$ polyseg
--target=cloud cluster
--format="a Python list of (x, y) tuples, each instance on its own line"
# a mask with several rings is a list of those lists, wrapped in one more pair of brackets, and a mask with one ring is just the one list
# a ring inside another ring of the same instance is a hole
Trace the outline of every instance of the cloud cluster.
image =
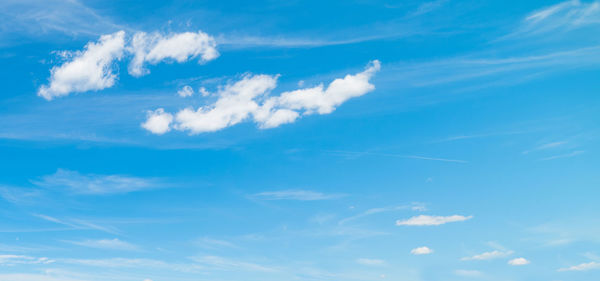
[(350, 99), (361, 96), (376, 89), (369, 81), (380, 68), (380, 61), (374, 60), (368, 64), (365, 70), (356, 74), (349, 74), (342, 78), (336, 79), (326, 86), (322, 84), (315, 87), (284, 92), (277, 96), (270, 96), (271, 91), (277, 86), (278, 75), (247, 75), (237, 82), (225, 86), (216, 93), (218, 97), (214, 103), (196, 109), (192, 108), (185, 108), (176, 114), (172, 124), (164, 127), (164, 122), (171, 120), (172, 115), (161, 108), (149, 112), (147, 120), (141, 126), (154, 134), (161, 134), (168, 132), (171, 128), (195, 134), (217, 131), (240, 123), (250, 118), (263, 129), (276, 127), (286, 123), (292, 123), (300, 117), (313, 114), (328, 114), (332, 112), (340, 105)]
[(85, 46), (83, 51), (67, 52), (62, 52), (63, 56), (69, 58), (63, 65), (52, 67), (48, 85), (41, 86), (38, 91), (38, 95), (48, 100), (74, 93), (100, 90), (112, 87), (117, 79), (115, 72), (115, 61), (119, 61), (126, 55), (134, 55), (129, 67), (129, 73), (137, 77), (150, 73), (143, 65), (148, 64), (154, 65), (163, 61), (173, 61), (182, 63), (199, 57), (201, 63), (215, 59), (219, 56), (214, 38), (203, 32), (188, 32), (165, 35), (156, 32), (151, 34), (140, 32), (134, 34), (132, 40), (127, 40), (125, 31), (119, 31), (112, 34), (102, 35), (97, 42), (90, 42)]
[(415, 216), (405, 220), (398, 220), (395, 225), (402, 226), (433, 226), (440, 225), (448, 223), (455, 222), (465, 221), (470, 219), (474, 216), (463, 216), (459, 215), (445, 216), (438, 216), (418, 215), (420, 216)]

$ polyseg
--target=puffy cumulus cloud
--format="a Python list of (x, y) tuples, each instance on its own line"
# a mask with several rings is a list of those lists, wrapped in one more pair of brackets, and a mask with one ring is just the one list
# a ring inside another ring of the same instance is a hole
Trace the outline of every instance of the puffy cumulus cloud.
[(584, 263), (577, 265), (572, 266), (565, 268), (561, 268), (557, 270), (559, 271), (585, 271), (595, 269), (600, 269), (600, 263), (596, 262), (590, 262), (588, 263)]
[(411, 250), (411, 254), (416, 255), (423, 255), (432, 254), (433, 252), (433, 250), (425, 246), (423, 247), (419, 247)]
[(155, 110), (147, 112), (147, 120), (143, 123), (141, 125), (143, 128), (153, 133), (158, 135), (163, 134), (171, 130), (170, 126), (173, 120), (173, 116), (169, 113), (166, 113), (163, 108), (159, 108)]
[[(277, 96), (270, 96), (271, 91), (277, 86), (278, 75), (246, 75), (241, 80), (223, 87), (216, 93), (217, 99), (214, 103), (197, 109), (185, 108), (176, 114), (173, 128), (184, 131), (188, 131), (192, 134), (217, 131), (237, 124), (251, 118), (262, 129), (278, 127), (283, 124), (295, 122), (300, 116), (315, 114), (329, 114), (346, 101), (352, 98), (361, 96), (374, 90), (375, 86), (369, 82), (376, 72), (380, 70), (380, 61), (374, 60), (368, 64), (365, 70), (353, 75), (347, 75), (343, 78), (336, 79), (327, 86), (321, 85), (314, 87), (285, 92)], [(155, 114), (149, 115), (148, 119), (153, 118)], [(167, 131), (158, 131), (162, 133)]]
[(277, 86), (277, 76), (263, 75), (247, 75), (241, 80), (233, 84), (227, 86), (219, 92), (219, 98), (213, 105), (201, 107), (196, 110), (189, 108), (184, 109), (177, 113), (176, 118), (176, 128), (180, 130), (187, 130), (194, 134), (205, 132), (214, 132), (241, 122), (253, 113), (258, 111), (260, 107), (255, 99), (262, 97)]
[(134, 57), (129, 65), (129, 73), (134, 76), (138, 77), (150, 73), (144, 66), (146, 63), (151, 64), (156, 64), (165, 60), (171, 60), (179, 63), (198, 58), (200, 63), (216, 59), (219, 55), (216, 46), (216, 42), (213, 37), (201, 31), (196, 32), (186, 32), (167, 35), (163, 35), (157, 32), (151, 33), (139, 32), (134, 34), (129, 51), (133, 53)]
[(194, 93), (194, 91), (192, 87), (188, 85), (187, 85), (183, 87), (176, 93), (181, 97), (188, 97), (193, 95)]
[(495, 251), (481, 253), (473, 256), (460, 258), (464, 261), (473, 260), (488, 260), (492, 259), (505, 257), (510, 255), (514, 252), (512, 251), (503, 251), (493, 250)]
[(49, 101), (56, 97), (65, 96), (71, 93), (105, 89), (113, 86), (117, 77), (113, 72), (113, 62), (122, 58), (125, 46), (125, 31), (120, 31), (115, 33), (101, 36), (97, 42), (91, 42), (86, 45), (84, 51), (79, 51), (67, 54), (71, 57), (71, 60), (64, 63), (51, 69), (50, 85), (44, 85), (39, 88), (38, 95)]
[(508, 261), (508, 264), (514, 266), (521, 266), (525, 265), (530, 264), (530, 261), (524, 258), (521, 257), (519, 258), (512, 259)]
[(448, 223), (455, 222), (465, 221), (470, 219), (474, 216), (463, 216), (459, 215), (445, 216), (438, 216), (418, 215), (420, 216), (415, 216), (405, 220), (400, 220), (396, 221), (396, 225), (401, 226), (431, 226), (440, 225)]

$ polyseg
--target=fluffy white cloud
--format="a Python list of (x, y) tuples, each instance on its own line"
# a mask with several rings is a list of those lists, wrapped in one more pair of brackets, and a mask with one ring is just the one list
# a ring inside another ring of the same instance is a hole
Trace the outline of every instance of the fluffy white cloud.
[(464, 261), (471, 260), (488, 260), (492, 259), (505, 257), (510, 255), (514, 252), (512, 251), (501, 251), (495, 250), (490, 252), (486, 252), (469, 257), (464, 257), (460, 259)]
[(520, 258), (516, 258), (508, 261), (508, 263), (509, 265), (518, 266), (526, 265), (530, 263), (531, 262), (526, 259), (521, 257)]
[(193, 95), (194, 93), (194, 91), (192, 87), (188, 85), (187, 85), (183, 87), (176, 93), (181, 97), (188, 97)]
[(356, 262), (363, 265), (373, 266), (377, 266), (384, 265), (386, 261), (378, 259), (374, 259), (360, 258), (361, 259), (357, 259)]
[(147, 120), (140, 125), (147, 130), (155, 134), (163, 134), (171, 130), (171, 123), (173, 120), (173, 116), (169, 113), (165, 113), (163, 108), (159, 108), (155, 110), (147, 112)]
[(425, 226), (440, 225), (453, 222), (458, 222), (468, 220), (474, 216), (463, 216), (459, 215), (445, 216), (436, 216), (420, 215), (416, 216), (410, 218), (406, 220), (400, 220), (396, 221), (396, 225), (401, 226), (401, 225), (410, 226)]
[(256, 75), (252, 76), (248, 75), (241, 80), (233, 84), (227, 86), (219, 92), (219, 98), (213, 105), (202, 107), (195, 110), (191, 108), (187, 108), (177, 113), (176, 118), (176, 128), (180, 130), (189, 130), (192, 134), (217, 131), (241, 122), (259, 109), (259, 105), (255, 99), (263, 96), (269, 91), (275, 88), (277, 83), (277, 76), (263, 75)]
[(150, 34), (143, 32), (139, 32), (134, 34), (129, 51), (135, 55), (129, 66), (129, 73), (134, 76), (138, 77), (150, 73), (144, 66), (146, 63), (155, 64), (165, 60), (172, 60), (180, 63), (200, 57), (199, 62), (206, 62), (217, 58), (220, 55), (216, 49), (216, 42), (213, 37), (201, 31), (196, 32), (188, 32), (172, 34), (166, 36), (156, 32)]
[(425, 246), (423, 247), (419, 247), (411, 250), (411, 254), (416, 255), (423, 255), (432, 254), (433, 252), (433, 250)]
[(115, 33), (101, 36), (99, 42), (90, 42), (85, 46), (85, 50), (66, 54), (72, 56), (71, 60), (59, 66), (52, 68), (49, 85), (41, 86), (38, 91), (38, 95), (49, 101), (56, 97), (65, 96), (71, 93), (105, 89), (113, 86), (117, 77), (113, 72), (113, 62), (122, 58), (125, 46), (125, 31), (120, 31)]
[[(363, 95), (374, 90), (374, 86), (369, 81), (380, 68), (380, 62), (376, 60), (369, 63), (365, 71), (352, 75), (347, 75), (343, 78), (334, 80), (326, 87), (320, 85), (316, 87), (281, 93), (279, 96), (269, 96), (270, 92), (277, 86), (278, 75), (246, 75), (241, 80), (220, 89), (216, 94), (218, 98), (214, 103), (197, 109), (186, 108), (176, 113), (174, 128), (178, 130), (188, 131), (192, 134), (217, 131), (252, 118), (262, 129), (277, 127), (283, 124), (293, 122), (303, 115), (318, 114), (327, 114), (333, 112), (335, 108), (349, 99)], [(163, 130), (152, 130), (142, 126), (154, 133), (160, 134), (168, 131), (169, 126), (163, 126)], [(149, 114), (148, 119), (160, 115), (155, 113)], [(161, 111), (160, 116), (167, 114)]]
[(591, 262), (587, 263), (584, 263), (577, 265), (565, 268), (562, 268), (557, 271), (585, 271), (595, 269), (600, 269), (600, 263), (596, 262)]

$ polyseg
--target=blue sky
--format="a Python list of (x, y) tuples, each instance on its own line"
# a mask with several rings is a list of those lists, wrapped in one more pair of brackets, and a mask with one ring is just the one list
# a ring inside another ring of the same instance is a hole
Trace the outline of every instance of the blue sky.
[(0, 70), (3, 88), (0, 103), (0, 281), (204, 281), (359, 280), (430, 281), (476, 280), (501, 281), (586, 281), (600, 278), (599, 125), (600, 1), (397, 1), (58, 1), (6, 0), (0, 3)]

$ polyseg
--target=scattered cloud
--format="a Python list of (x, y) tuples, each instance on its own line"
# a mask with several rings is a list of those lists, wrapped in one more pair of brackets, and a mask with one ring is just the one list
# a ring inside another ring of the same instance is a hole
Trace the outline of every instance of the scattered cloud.
[(539, 35), (551, 32), (575, 30), (582, 27), (594, 24), (600, 24), (600, 5), (599, 1), (582, 2), (578, 0), (570, 0), (537, 10), (527, 15), (522, 22), (521, 26), (513, 33), (506, 37)]
[(568, 158), (576, 156), (584, 153), (584, 151), (578, 150), (579, 151), (574, 151), (569, 153), (557, 155), (546, 157), (539, 160), (543, 161), (553, 160), (555, 159)]
[(200, 63), (216, 59), (220, 55), (216, 49), (216, 42), (213, 37), (201, 31), (196, 32), (187, 32), (165, 35), (155, 32), (150, 34), (143, 32), (135, 33), (128, 49), (134, 56), (129, 66), (129, 73), (134, 76), (138, 77), (150, 73), (144, 66), (146, 64), (156, 64), (162, 61), (170, 60), (182, 63), (192, 59), (198, 58)]
[(565, 268), (561, 268), (557, 270), (560, 271), (562, 272), (565, 271), (585, 271), (589, 270), (600, 269), (600, 263), (598, 262), (590, 262), (588, 263), (584, 263), (577, 265)]
[(173, 116), (169, 113), (166, 113), (163, 108), (159, 108), (153, 111), (151, 110), (147, 111), (147, 117), (146, 121), (141, 124), (142, 128), (147, 130), (154, 134), (161, 135), (171, 130), (171, 124), (173, 120)]
[(425, 246), (421, 247), (415, 248), (411, 250), (411, 254), (416, 255), (425, 255), (432, 254), (434, 251), (431, 249)]
[(192, 87), (188, 85), (186, 85), (180, 89), (177, 93), (180, 97), (189, 97), (193, 95), (194, 93), (194, 91)]
[[(380, 62), (376, 60), (369, 63), (365, 71), (352, 75), (347, 75), (343, 78), (335, 79), (326, 87), (322, 84), (312, 88), (306, 88), (282, 93), (278, 96), (269, 96), (271, 91), (277, 86), (278, 75), (245, 75), (241, 80), (223, 87), (216, 93), (218, 99), (212, 104), (195, 109), (191, 108), (186, 108), (178, 112), (175, 116), (175, 123), (172, 127), (178, 130), (187, 131), (193, 134), (218, 131), (237, 124), (251, 118), (263, 129), (272, 128), (288, 123), (292, 123), (301, 116), (316, 114), (328, 114), (334, 111), (336, 107), (352, 98), (361, 96), (376, 89), (369, 81), (380, 68)], [(165, 133), (167, 129), (162, 128), (158, 133)], [(149, 119), (157, 115), (149, 115)], [(168, 114), (161, 111), (161, 115)]]
[(469, 257), (464, 257), (460, 259), (464, 261), (473, 260), (488, 260), (493, 259), (506, 257), (512, 254), (514, 252), (512, 251), (503, 251), (495, 250), (490, 252), (486, 252)]
[(0, 255), (0, 265), (11, 266), (19, 264), (47, 264), (55, 262), (45, 257), (38, 258), (22, 255)]
[(65, 189), (70, 192), (77, 194), (98, 195), (117, 194), (159, 188), (161, 185), (157, 179), (153, 178), (143, 178), (120, 175), (81, 174), (76, 171), (62, 169), (58, 169), (56, 173), (42, 177), (39, 181), (32, 182), (39, 187), (57, 189)]
[(521, 257), (519, 258), (512, 259), (508, 261), (508, 264), (514, 266), (521, 266), (530, 264), (530, 261), (524, 258)]
[(196, 245), (200, 247), (209, 249), (224, 248), (238, 248), (237, 246), (232, 243), (228, 241), (216, 239), (209, 238), (207, 237), (202, 237), (204, 238), (197, 239), (195, 242)]
[(406, 210), (410, 209), (414, 211), (422, 211), (426, 210), (425, 204), (416, 202), (409, 205), (404, 205), (388, 207), (371, 208), (363, 212), (343, 219), (338, 222), (339, 226), (345, 224), (348, 222), (366, 217), (377, 214), (382, 213), (395, 211)]
[(474, 217), (472, 216), (453, 215), (451, 216), (438, 216), (418, 215), (420, 216), (415, 216), (405, 220), (400, 220), (396, 221), (396, 225), (401, 226), (431, 226), (440, 225), (448, 223), (455, 222), (465, 221)]
[(563, 146), (569, 142), (566, 141), (555, 141), (557, 142), (552, 142), (543, 144), (533, 148), (534, 149), (527, 150), (523, 152), (523, 154), (527, 154), (535, 151), (546, 150)]
[(139, 250), (139, 247), (130, 243), (122, 241), (116, 238), (112, 239), (89, 240), (77, 241), (65, 241), (67, 242), (76, 245), (85, 247), (102, 249), (121, 250), (130, 251)]
[(387, 263), (383, 260), (379, 259), (374, 259), (360, 258), (355, 261), (358, 263), (358, 264), (370, 266), (379, 266), (384, 265)]
[(260, 200), (290, 200), (307, 201), (328, 200), (335, 199), (345, 196), (342, 194), (326, 194), (319, 192), (312, 191), (306, 190), (284, 190), (280, 191), (274, 191), (257, 193), (251, 196), (252, 198)]
[(38, 95), (48, 100), (67, 95), (74, 92), (84, 92), (94, 90), (100, 90), (111, 87), (115, 84), (116, 76), (113, 72), (113, 62), (122, 58), (125, 46), (125, 31), (120, 31), (115, 33), (101, 36), (98, 42), (91, 42), (86, 45), (84, 51), (79, 51), (65, 54), (72, 59), (61, 65), (52, 68), (49, 85), (44, 85), (39, 88)]
[(192, 260), (202, 265), (211, 267), (212, 269), (221, 270), (239, 270), (255, 272), (277, 272), (278, 270), (274, 268), (258, 264), (249, 262), (234, 260), (226, 258), (215, 256), (202, 256), (200, 257), (193, 257)]
[(110, 227), (102, 226), (92, 222), (80, 219), (70, 218), (72, 219), (60, 219), (46, 215), (40, 214), (34, 214), (34, 216), (47, 221), (65, 226), (72, 230), (88, 229), (102, 231), (111, 234), (118, 234), (116, 229)]

